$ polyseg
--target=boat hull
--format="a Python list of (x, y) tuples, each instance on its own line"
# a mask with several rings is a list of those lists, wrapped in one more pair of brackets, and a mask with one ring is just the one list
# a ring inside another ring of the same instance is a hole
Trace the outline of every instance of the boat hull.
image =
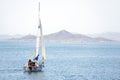
[(37, 66), (28, 67), (30, 66), (25, 66), (23, 67), (25, 72), (38, 72), (42, 71), (43, 67), (42, 65), (38, 65), (40, 66), (35, 67)]

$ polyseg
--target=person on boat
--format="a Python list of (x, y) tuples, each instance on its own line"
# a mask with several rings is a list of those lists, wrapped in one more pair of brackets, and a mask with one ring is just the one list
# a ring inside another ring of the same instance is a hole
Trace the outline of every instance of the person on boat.
[(35, 66), (35, 62), (32, 62), (32, 66)]
[(32, 70), (32, 67), (33, 63), (31, 59), (29, 59), (28, 64), (29, 69)]
[(36, 70), (36, 66), (37, 67), (35, 62), (34, 62), (30, 59), (29, 58), (28, 65), (28, 66), (31, 71), (33, 66)]

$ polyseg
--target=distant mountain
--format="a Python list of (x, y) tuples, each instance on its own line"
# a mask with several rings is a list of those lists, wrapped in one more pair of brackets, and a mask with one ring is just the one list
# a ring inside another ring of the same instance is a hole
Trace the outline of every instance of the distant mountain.
[[(52, 41), (65, 42), (107, 42), (110, 41), (108, 42), (112, 41), (116, 41), (114, 40), (109, 39), (102, 37), (93, 37), (95, 38), (91, 37), (81, 34), (74, 34), (65, 30), (61, 30), (61, 31), (47, 35), (44, 36), (45, 40), (48, 41)], [(8, 40), (35, 40), (36, 38), (36, 36), (34, 35), (27, 35), (22, 37), (16, 38), (14, 37)]]
[(65, 30), (61, 30), (61, 31), (47, 35), (43, 36), (45, 37), (45, 40), (52, 41), (67, 41), (65, 42), (69, 41), (73, 41), (84, 42), (103, 42), (108, 41), (112, 41), (114, 40), (110, 40), (105, 38), (100, 37), (98, 38), (94, 38), (81, 34), (74, 34)]
[(12, 38), (12, 36), (10, 35), (0, 35), (0, 40), (4, 40)]
[(105, 41), (109, 42), (116, 41), (114, 40), (113, 40), (101, 37), (97, 37), (93, 39), (97, 42), (107, 42)]
[(0, 40), (6, 40), (14, 38), (19, 38), (23, 36), (24, 35), (0, 35)]
[(118, 32), (109, 32), (105, 33), (97, 34), (92, 34), (88, 36), (95, 37), (101, 37), (112, 40), (119, 41), (120, 41), (120, 33)]
[(36, 36), (30, 34), (25, 36), (24, 36), (18, 39), (25, 40), (32, 40), (36, 39)]
[(65, 30), (63, 30), (61, 31), (47, 35), (45, 36), (45, 40), (54, 41), (91, 41), (92, 38), (89, 37), (81, 34), (73, 34)]
[(36, 38), (36, 36), (29, 34), (28, 35), (16, 38), (17, 37), (14, 37), (8, 40), (35, 40)]

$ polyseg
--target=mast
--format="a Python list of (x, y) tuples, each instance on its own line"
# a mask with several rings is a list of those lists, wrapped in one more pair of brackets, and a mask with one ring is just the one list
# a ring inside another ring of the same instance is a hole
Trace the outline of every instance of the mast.
[(39, 3), (39, 7), (38, 18), (39, 22), (37, 35), (36, 42), (36, 49), (34, 61), (35, 60), (39, 61), (38, 60), (39, 52), (40, 42), (41, 40), (41, 44), (42, 52), (41, 50), (42, 54), (42, 60), (45, 60), (46, 58), (45, 49), (43, 36), (42, 29), (41, 21), (40, 16), (40, 1)]

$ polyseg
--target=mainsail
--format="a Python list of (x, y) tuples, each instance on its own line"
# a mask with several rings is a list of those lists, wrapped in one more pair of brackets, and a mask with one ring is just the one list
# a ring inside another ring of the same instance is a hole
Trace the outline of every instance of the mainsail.
[(39, 61), (38, 60), (39, 55), (40, 41), (41, 41), (42, 55), (42, 60), (45, 60), (46, 58), (45, 48), (43, 35), (41, 22), (40, 15), (40, 1), (39, 4), (39, 14), (38, 15), (39, 23), (37, 35), (36, 42), (36, 48), (34, 61), (35, 60)]

